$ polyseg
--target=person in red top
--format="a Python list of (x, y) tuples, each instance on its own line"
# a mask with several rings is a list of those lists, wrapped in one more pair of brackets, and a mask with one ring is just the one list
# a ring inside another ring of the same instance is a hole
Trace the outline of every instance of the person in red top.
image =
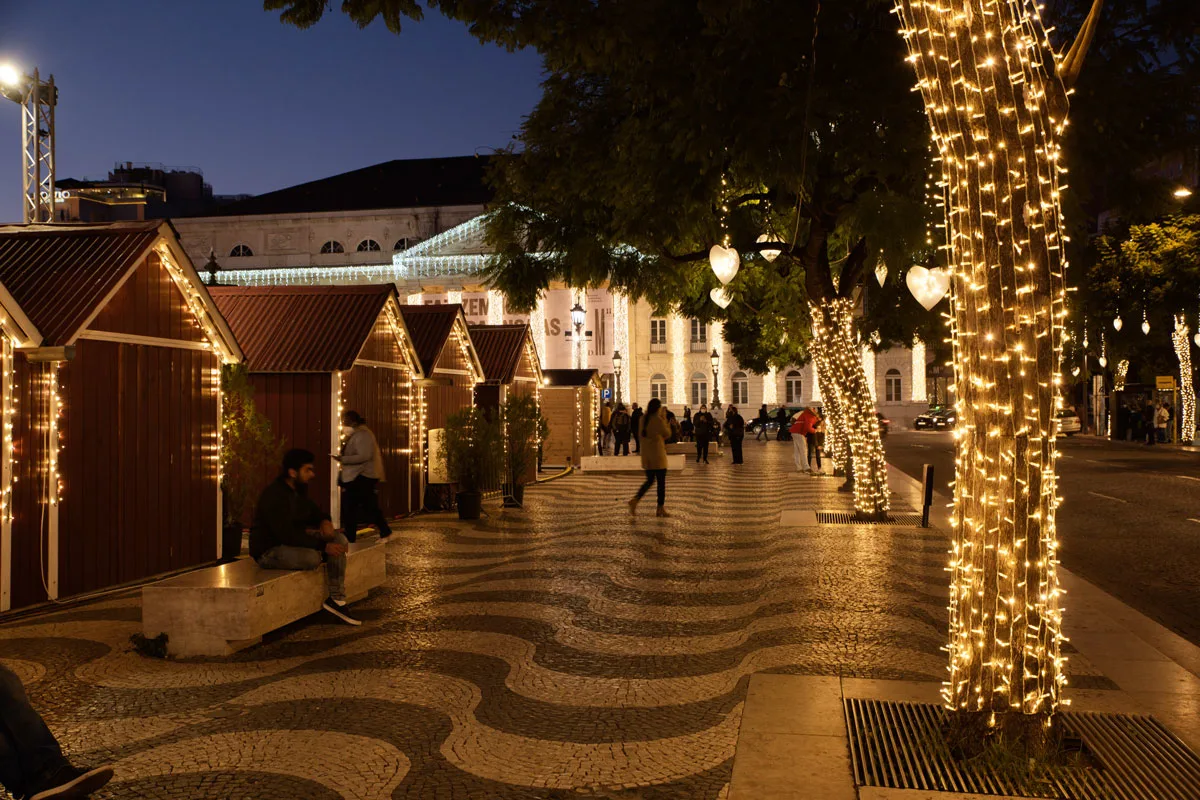
[(808, 444), (809, 438), (814, 432), (814, 427), (820, 420), (819, 416), (810, 407), (803, 410), (796, 418), (789, 431), (793, 436), (794, 454), (794, 461), (797, 471), (811, 473), (808, 455)]

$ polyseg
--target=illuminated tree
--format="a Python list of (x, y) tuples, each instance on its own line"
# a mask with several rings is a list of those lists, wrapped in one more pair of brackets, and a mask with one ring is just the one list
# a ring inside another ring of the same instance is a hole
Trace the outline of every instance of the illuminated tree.
[(958, 422), (950, 610), (950, 676), (944, 693), (950, 708), (1002, 716), (1006, 726), (1030, 715), (1049, 715), (1058, 707), (1063, 674), (1060, 590), (1057, 572), (1055, 441), (1065, 314), (1065, 246), (1060, 194), (1063, 174), (1060, 143), (1066, 122), (1068, 88), (1074, 83), (1099, 16), (1100, 0), (1095, 2), (1079, 40), (1060, 62), (1032, 0), (900, 0), (897, 8), (927, 114), (940, 169), (953, 293), (952, 325)]

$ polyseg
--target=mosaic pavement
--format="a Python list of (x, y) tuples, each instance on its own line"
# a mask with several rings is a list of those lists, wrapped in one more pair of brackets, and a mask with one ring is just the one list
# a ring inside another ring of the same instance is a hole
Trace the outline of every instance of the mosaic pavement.
[[(624, 504), (641, 479), (632, 475), (576, 475), (529, 489), (527, 509), (503, 512), (472, 526), (439, 514), (406, 521), (389, 547), (388, 583), (355, 609), (366, 625), (353, 630), (319, 614), (269, 636), (262, 645), (230, 658), (168, 663), (132, 653), (127, 639), (140, 629), (139, 597), (128, 595), (0, 626), (0, 659), (16, 670), (72, 757), (82, 763), (112, 762), (118, 774), (104, 798), (299, 798), (369, 800), (380, 798), (724, 798), (749, 675), (757, 671), (936, 681), (944, 675), (945, 542), (941, 533), (905, 527), (831, 525), (781, 529), (780, 512), (786, 509), (850, 510), (850, 498), (835, 491), (837, 480), (792, 474), (790, 444), (747, 442), (747, 463), (735, 468), (725, 457), (668, 477), (668, 519), (654, 518), (652, 494), (634, 520)], [(1086, 688), (1116, 688), (1074, 656), (1072, 684)]]

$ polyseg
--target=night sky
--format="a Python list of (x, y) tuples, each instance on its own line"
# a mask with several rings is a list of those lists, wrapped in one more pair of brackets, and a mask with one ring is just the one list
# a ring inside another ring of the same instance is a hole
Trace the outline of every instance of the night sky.
[[(260, 193), (391, 159), (464, 155), (506, 146), (539, 97), (540, 61), (534, 52), (511, 53), (478, 44), (461, 26), (434, 14), (395, 37), (379, 22), (362, 31), (340, 13), (331, 13), (317, 26), (304, 32), (283, 24), (256, 0), (0, 0), (0, 60), (54, 74), (59, 90), (57, 129), (58, 178), (104, 178), (118, 160), (200, 167), (217, 194)], [(20, 221), (20, 109), (0, 97), (0, 221)]]

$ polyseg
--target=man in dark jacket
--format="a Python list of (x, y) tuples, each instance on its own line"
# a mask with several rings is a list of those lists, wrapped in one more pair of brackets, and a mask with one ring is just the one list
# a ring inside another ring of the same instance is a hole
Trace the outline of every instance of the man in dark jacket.
[(307, 485), (315, 473), (313, 454), (306, 450), (292, 449), (285, 454), (280, 475), (264, 489), (257, 503), (250, 538), (249, 553), (264, 570), (310, 570), (319, 568), (325, 561), (329, 594), (321, 607), (350, 625), (362, 625), (360, 621), (346, 614), (345, 581), (348, 541), (344, 535), (335, 531), (330, 518), (306, 494)]
[(693, 427), (697, 454), (696, 463), (704, 462), (708, 464), (708, 454), (710, 442), (716, 429), (716, 424), (713, 417), (704, 405), (700, 405), (700, 409), (693, 418)]
[(725, 419), (724, 428), (728, 437), (732, 454), (732, 464), (743, 464), (743, 443), (745, 432), (745, 421), (735, 407), (731, 405)]
[(640, 453), (640, 423), (644, 412), (635, 401), (632, 405), (632, 411), (630, 415), (631, 427), (633, 432), (634, 454)]
[(621, 402), (611, 417), (611, 425), (614, 441), (613, 455), (629, 455), (629, 443), (632, 433), (631, 415), (626, 411), (625, 406)]

